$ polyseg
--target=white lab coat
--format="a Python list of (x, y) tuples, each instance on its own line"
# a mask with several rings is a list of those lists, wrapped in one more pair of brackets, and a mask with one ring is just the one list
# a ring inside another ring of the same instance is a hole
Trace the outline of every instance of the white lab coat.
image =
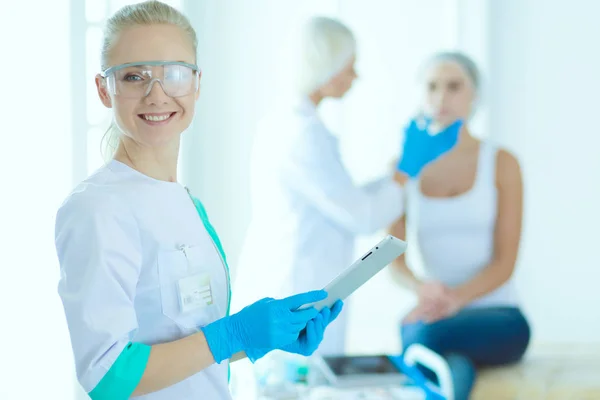
[[(356, 187), (342, 162), (337, 140), (320, 120), (312, 103), (304, 99), (290, 112), (272, 117), (260, 128), (255, 140), (251, 161), (251, 188), (252, 218), (240, 258), (232, 306), (234, 311), (264, 296), (283, 297), (299, 292), (323, 288), (328, 282), (353, 262), (355, 237), (360, 234), (369, 234), (388, 226), (403, 214), (403, 189), (389, 176), (363, 187)], [(329, 328), (319, 350), (321, 354), (344, 353), (347, 304), (343, 312)]]
[[(116, 161), (112, 161), (77, 187), (60, 208), (56, 223), (56, 245), (61, 271), (59, 293), (63, 304), (70, 333), (78, 380), (87, 392), (91, 391), (105, 375), (129, 341), (143, 343), (148, 345), (176, 340), (197, 332), (199, 328), (226, 315), (229, 295), (228, 276), (222, 259), (204, 226), (185, 188), (178, 184), (154, 180)], [(137, 398), (146, 400), (197, 399), (230, 399), (228, 384), (228, 362), (212, 366), (168, 388)], [(209, 278), (213, 303), (185, 314), (180, 311), (177, 283), (181, 277), (199, 274)]]

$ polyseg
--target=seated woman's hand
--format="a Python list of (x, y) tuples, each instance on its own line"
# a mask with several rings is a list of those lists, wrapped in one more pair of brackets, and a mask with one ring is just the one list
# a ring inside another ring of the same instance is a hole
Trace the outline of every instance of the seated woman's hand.
[(442, 319), (450, 317), (460, 310), (461, 306), (458, 296), (454, 293), (452, 289), (440, 282), (434, 281), (429, 281), (420, 285), (417, 291), (418, 299), (418, 305), (404, 318), (404, 323), (414, 323), (420, 321), (427, 323), (432, 323)]
[(450, 288), (441, 282), (437, 281), (427, 281), (418, 286), (417, 292), (419, 303), (434, 304), (442, 303), (446, 302), (451, 295), (451, 291)]

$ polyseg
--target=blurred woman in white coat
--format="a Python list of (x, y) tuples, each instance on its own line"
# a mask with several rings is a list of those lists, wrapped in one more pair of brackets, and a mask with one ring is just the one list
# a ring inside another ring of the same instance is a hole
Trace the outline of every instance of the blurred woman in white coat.
[[(317, 115), (318, 107), (325, 98), (341, 98), (348, 92), (357, 76), (355, 71), (356, 43), (352, 32), (338, 21), (323, 17), (317, 17), (310, 20), (303, 29), (295, 79), (297, 99), (293, 104), (284, 104), (288, 109), (270, 118), (260, 128), (255, 140), (251, 161), (251, 198), (253, 215), (241, 256), (237, 282), (243, 283), (233, 300), (234, 308), (260, 296), (265, 290), (283, 296), (309, 289), (321, 288), (353, 262), (355, 237), (360, 234), (370, 234), (384, 228), (401, 217), (403, 213), (403, 184), (407, 176), (394, 171), (380, 180), (363, 187), (355, 186), (341, 159), (338, 141)], [(340, 354), (344, 352), (347, 311), (343, 311), (336, 321), (330, 326), (318, 351), (322, 354)]]

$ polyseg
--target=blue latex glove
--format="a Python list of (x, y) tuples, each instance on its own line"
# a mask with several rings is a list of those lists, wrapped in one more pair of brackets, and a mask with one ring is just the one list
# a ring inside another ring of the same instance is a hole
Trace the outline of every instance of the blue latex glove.
[(300, 306), (325, 299), (327, 295), (326, 291), (320, 290), (300, 294), (279, 300), (267, 298), (258, 301), (235, 314), (218, 320), (202, 328), (209, 347), (217, 363), (230, 358), (233, 354), (255, 348), (270, 350), (283, 347), (297, 340), (302, 330), (306, 327), (308, 322), (317, 316), (318, 311), (312, 307), (302, 310), (297, 310)]
[(463, 124), (463, 120), (458, 120), (451, 124), (435, 135), (432, 135), (429, 130), (432, 122), (432, 118), (423, 118), (422, 120), (412, 119), (405, 130), (402, 157), (398, 164), (398, 170), (413, 178), (419, 175), (419, 174), (425, 166), (453, 148), (457, 142), (460, 131)]
[(305, 356), (310, 356), (316, 351), (323, 339), (326, 328), (330, 323), (334, 321), (341, 312), (343, 307), (343, 302), (339, 300), (330, 308), (326, 307), (322, 309), (316, 317), (308, 322), (305, 330), (300, 335), (298, 339), (290, 344), (280, 350)]
[[(307, 322), (306, 328), (302, 331), (297, 340), (279, 349), (289, 353), (298, 354), (304, 356), (311, 356), (318, 348), (323, 339), (325, 330), (328, 325), (336, 319), (341, 312), (343, 307), (343, 302), (339, 300), (330, 308), (326, 307), (321, 310), (314, 319)], [(246, 354), (253, 363), (267, 354), (271, 350), (263, 349), (247, 349)]]

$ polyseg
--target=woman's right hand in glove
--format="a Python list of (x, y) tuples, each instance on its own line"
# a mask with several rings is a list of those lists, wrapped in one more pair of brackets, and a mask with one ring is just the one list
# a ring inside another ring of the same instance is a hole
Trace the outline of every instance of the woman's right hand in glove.
[(312, 307), (301, 310), (296, 310), (303, 305), (319, 301), (327, 298), (327, 292), (320, 290), (300, 294), (278, 300), (270, 298), (260, 300), (246, 307), (237, 313), (218, 320), (202, 328), (209, 347), (217, 363), (230, 358), (233, 354), (255, 348), (271, 350), (283, 347), (297, 340), (300, 333), (306, 326), (308, 322), (317, 316), (318, 311)]

